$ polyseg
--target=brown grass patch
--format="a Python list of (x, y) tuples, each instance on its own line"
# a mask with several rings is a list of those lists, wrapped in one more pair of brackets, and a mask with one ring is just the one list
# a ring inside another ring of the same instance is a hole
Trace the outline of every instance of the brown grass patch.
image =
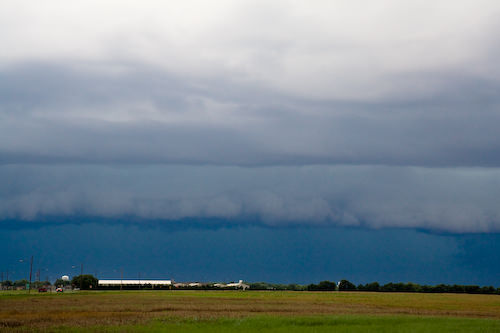
[(500, 297), (495, 295), (422, 294), (388, 293), (358, 293), (315, 292), (201, 291), (139, 291), (134, 292), (87, 292), (71, 294), (23, 295), (0, 297), (0, 328), (46, 328), (57, 325), (82, 326), (131, 324), (147, 322), (152, 319), (165, 317), (196, 318), (239, 317), (258, 315), (277, 315), (290, 316), (356, 314), (386, 315), (423, 315), (490, 318), (500, 319)]

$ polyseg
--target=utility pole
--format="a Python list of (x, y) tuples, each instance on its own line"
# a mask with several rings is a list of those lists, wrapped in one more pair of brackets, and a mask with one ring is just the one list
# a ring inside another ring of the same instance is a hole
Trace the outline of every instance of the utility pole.
[(83, 290), (83, 262), (81, 265), (81, 269), (80, 282), (80, 290)]
[(121, 268), (121, 277), (120, 292), (122, 290), (123, 282), (123, 268)]
[(33, 256), (31, 256), (30, 265), (29, 283), (29, 292), (28, 290), (29, 294), (31, 290), (32, 272), (33, 260)]

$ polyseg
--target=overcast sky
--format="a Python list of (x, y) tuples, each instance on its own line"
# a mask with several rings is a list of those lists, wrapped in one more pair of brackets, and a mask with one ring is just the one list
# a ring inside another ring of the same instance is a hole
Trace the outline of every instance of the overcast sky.
[(498, 126), (500, 119), (500, 2), (487, 0), (441, 1), (167, 1), (3, 1), (0, 9), (0, 220), (44, 222), (56, 217), (59, 222), (80, 217), (165, 223), (191, 218), (214, 219), (236, 224), (257, 223), (273, 226), (323, 225), (377, 228), (402, 227), (457, 233), (500, 232), (500, 145)]

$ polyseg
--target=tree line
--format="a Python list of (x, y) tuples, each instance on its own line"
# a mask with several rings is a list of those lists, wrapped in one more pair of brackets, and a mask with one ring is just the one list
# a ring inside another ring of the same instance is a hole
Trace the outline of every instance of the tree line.
[(410, 292), (433, 293), (457, 293), (480, 294), (500, 294), (500, 288), (496, 288), (492, 286), (464, 285), (453, 284), (453, 285), (444, 284), (432, 285), (422, 285), (414, 283), (387, 283), (382, 285), (377, 282), (356, 285), (348, 280), (342, 280), (337, 283), (333, 281), (322, 281), (317, 284), (299, 285), (301, 284), (277, 284), (262, 282), (250, 283), (250, 289), (255, 290), (282, 290), (305, 291), (356, 291), (379, 292)]
[[(500, 294), (500, 288), (496, 288), (492, 286), (464, 285), (453, 284), (453, 285), (444, 284), (432, 285), (422, 285), (410, 282), (406, 283), (392, 283), (380, 284), (377, 282), (356, 285), (345, 279), (337, 282), (325, 280), (315, 284), (302, 285), (300, 284), (280, 284), (261, 282), (249, 283), (250, 290), (269, 290), (312, 291), (355, 291), (378, 292), (397, 292), (442, 293), (492, 294)], [(52, 284), (56, 287), (71, 286), (84, 289), (84, 290), (97, 289), (98, 279), (91, 275), (74, 276), (71, 281), (65, 281), (59, 278)], [(20, 287), (25, 287), (29, 282), (25, 279), (14, 281), (7, 280), (0, 283), (2, 289), (10, 289)], [(52, 285), (50, 281), (36, 281), (32, 283), (31, 288), (35, 289)], [(200, 289), (200, 287), (185, 287), (181, 289)], [(203, 289), (220, 289), (204, 287)]]
[[(21, 280), (12, 281), (10, 280), (6, 280), (1, 282), (0, 284), (4, 289), (11, 288), (26, 287), (29, 283), (29, 281), (25, 279), (21, 279)], [(50, 286), (52, 282), (48, 281), (35, 281), (31, 283), (33, 289), (34, 288), (39, 288), (43, 286)]]
[[(71, 281), (67, 280), (57, 279), (53, 284), (49, 281), (35, 281), (31, 283), (31, 288), (36, 289), (49, 286), (59, 287), (63, 287), (70, 286), (87, 290), (90, 289), (96, 289), (98, 281), (99, 280), (92, 275), (79, 275), (74, 277)], [(7, 289), (24, 288), (28, 286), (29, 280), (24, 279), (13, 281), (7, 280), (0, 282), (1, 289)]]

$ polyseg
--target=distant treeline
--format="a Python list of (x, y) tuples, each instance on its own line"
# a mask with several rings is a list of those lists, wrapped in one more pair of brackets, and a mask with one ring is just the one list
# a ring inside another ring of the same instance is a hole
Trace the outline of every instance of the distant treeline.
[[(459, 285), (455, 284), (451, 285), (444, 284), (432, 285), (422, 285), (414, 283), (389, 283), (381, 285), (377, 282), (356, 285), (348, 280), (342, 280), (338, 283), (331, 281), (322, 281), (317, 284), (310, 284), (306, 285), (296, 284), (276, 284), (264, 282), (248, 283), (251, 290), (269, 290), (312, 291), (355, 291), (378, 292), (404, 292), (427, 293), (456, 293), (479, 294), (500, 294), (500, 288), (496, 288), (492, 286), (464, 285)], [(97, 279), (90, 275), (84, 275), (82, 283), (79, 276), (74, 277), (72, 281), (65, 281), (58, 279), (54, 284), (55, 286), (72, 285), (86, 289), (97, 289)], [(0, 283), (0, 289), (9, 289), (25, 287), (29, 282), (23, 279), (14, 282), (7, 280)], [(220, 290), (220, 287), (216, 287), (212, 284), (205, 284), (200, 286), (188, 286), (176, 287), (173, 289), (210, 290)], [(51, 285), (50, 281), (36, 281), (32, 283), (32, 288), (37, 288)], [(142, 286), (141, 288), (137, 287), (137, 289), (165, 289), (165, 287)], [(106, 289), (121, 289), (118, 285), (117, 287)]]
[(332, 281), (322, 281), (318, 284), (301, 285), (299, 284), (275, 284), (263, 282), (250, 283), (250, 290), (282, 290), (305, 291), (357, 291), (380, 292), (410, 292), (433, 293), (457, 293), (480, 294), (500, 294), (500, 288), (496, 288), (492, 286), (462, 285), (449, 285), (445, 284), (431, 285), (422, 285), (414, 283), (389, 283), (382, 285), (377, 282), (356, 285), (347, 280), (341, 280), (338, 284)]
[[(10, 281), (12, 280), (5, 280), (1, 282), (0, 283), (1, 288), (5, 289), (10, 288), (21, 288), (26, 287), (29, 283), (29, 281), (25, 279), (21, 279), (23, 280)], [(39, 288), (45, 286), (49, 286), (52, 284), (48, 281), (33, 281), (31, 286), (33, 287), (31, 288)]]
[[(57, 279), (53, 284), (49, 281), (32, 281), (31, 286), (32, 289), (37, 289), (39, 288), (52, 286), (59, 287), (64, 287), (69, 286), (80, 287), (84, 289), (94, 289), (97, 287), (98, 279), (91, 275), (79, 275), (74, 277), (71, 281), (67, 280)], [(0, 289), (23, 289), (29, 287), (29, 280), (24, 279), (14, 281), (8, 280), (0, 281)]]

